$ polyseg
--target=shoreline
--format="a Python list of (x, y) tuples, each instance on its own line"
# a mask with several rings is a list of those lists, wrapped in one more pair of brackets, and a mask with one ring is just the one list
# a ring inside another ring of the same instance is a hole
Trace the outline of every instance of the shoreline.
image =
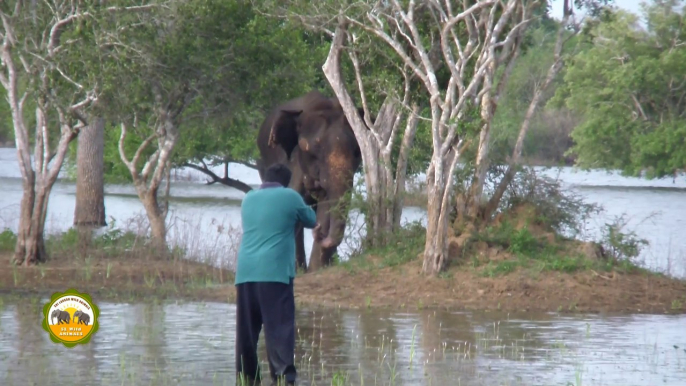
[[(393, 266), (382, 266), (381, 258), (365, 257), (318, 271), (297, 276), (295, 280), (295, 295), (297, 308), (316, 309), (338, 308), (350, 310), (383, 309), (409, 311), (431, 309), (454, 311), (500, 312), (555, 312), (569, 314), (686, 314), (686, 280), (679, 279), (641, 270), (629, 273), (616, 270), (601, 273), (591, 269), (570, 273), (558, 272), (540, 272), (522, 268), (497, 277), (482, 276), (476, 269), (463, 265), (451, 268), (437, 277), (427, 277), (421, 274), (421, 261), (417, 259)], [(0, 254), (0, 262), (6, 267), (0, 271), (0, 299), (7, 301), (35, 296), (51, 297), (52, 293), (73, 288), (91, 294), (96, 302), (192, 301), (234, 303), (233, 271), (190, 260), (149, 258), (96, 258), (85, 264), (83, 259), (53, 259), (42, 265), (30, 267), (18, 267), (9, 265), (9, 254)]]

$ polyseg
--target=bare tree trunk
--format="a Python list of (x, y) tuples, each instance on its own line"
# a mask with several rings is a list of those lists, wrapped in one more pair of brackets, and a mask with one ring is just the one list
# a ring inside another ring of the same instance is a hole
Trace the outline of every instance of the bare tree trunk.
[(405, 192), (405, 188), (407, 173), (407, 169), (409, 158), (409, 153), (413, 145), (418, 123), (418, 106), (414, 104), (412, 112), (408, 118), (404, 136), (402, 141), (396, 168), (395, 185), (391, 195), (394, 199), (393, 206), (393, 231), (397, 230), (400, 226), (403, 206), (404, 202), (403, 196)]
[[(361, 150), (367, 199), (367, 212), (365, 217), (366, 229), (365, 243), (367, 247), (377, 247), (385, 244), (389, 235), (400, 226), (400, 220), (402, 212), (402, 195), (404, 191), (409, 151), (413, 143), (417, 125), (417, 108), (410, 114), (401, 148), (401, 156), (394, 175), (391, 156), (392, 146), (397, 136), (397, 128), (403, 115), (397, 108), (398, 103), (389, 96), (383, 103), (374, 123), (367, 105), (361, 74), (360, 65), (354, 50), (348, 53), (354, 67), (359, 94), (362, 100), (364, 119), (360, 117), (341, 75), (340, 64), (340, 57), (346, 38), (350, 41), (345, 20), (341, 19), (337, 27), (327, 60), (323, 66), (323, 71), (342, 106), (355, 135)], [(405, 93), (401, 104), (407, 104), (410, 93), (410, 78), (405, 76)]]
[(426, 238), (422, 271), (427, 274), (435, 274), (441, 271), (445, 265), (448, 250), (447, 245), (446, 230), (443, 229), (440, 222), (442, 208), (441, 207), (441, 195), (440, 188), (432, 181), (428, 186), (427, 221)]
[(437, 275), (447, 266), (449, 246), (449, 233), (448, 220), (450, 212), (450, 205), (453, 194), (453, 182), (455, 169), (463, 150), (461, 141), (445, 157), (449, 159), (447, 163), (439, 157), (438, 153), (434, 153), (427, 177), (428, 202), (427, 211), (427, 234), (424, 253), (423, 272), (429, 275)]
[(17, 243), (17, 248), (15, 248), (15, 261), (17, 264), (22, 263), (27, 266), (32, 264), (45, 262), (48, 258), (44, 241), (44, 229), (47, 210), (48, 196), (45, 191), (41, 191), (37, 194), (29, 193), (33, 200), (32, 211), (30, 214), (26, 212), (22, 211), (22, 217), (20, 220), (20, 229), (24, 232), (19, 236), (23, 239)]
[(76, 202), (74, 217), (74, 225), (79, 229), (79, 233), (88, 238), (90, 237), (90, 230), (107, 225), (105, 216), (104, 195), (104, 132), (105, 120), (100, 117), (94, 117), (86, 128), (81, 131), (78, 138), (77, 163)]
[[(15, 264), (29, 265), (46, 261), (48, 256), (44, 245), (44, 231), (50, 193), (55, 183), (67, 152), (69, 142), (75, 137), (75, 133), (67, 124), (64, 115), (60, 112), (62, 131), (57, 148), (54, 152), (49, 149), (49, 132), (45, 117), (46, 101), (39, 101), (40, 106), (36, 110), (36, 128), (34, 156), (35, 172), (28, 163), (23, 162), (29, 153), (27, 144), (24, 140), (27, 133), (16, 132), (17, 127), (24, 127), (23, 117), (19, 117), (21, 124), (15, 124), (15, 135), (17, 139), (17, 150), (20, 161), (24, 192), (21, 204), (19, 231), (14, 257)], [(48, 168), (49, 161), (54, 161), (53, 167)]]
[(558, 30), (554, 52), (554, 59), (553, 63), (549, 68), (545, 79), (541, 86), (536, 89), (521, 125), (512, 155), (508, 163), (508, 167), (505, 173), (483, 211), (483, 218), (488, 219), (496, 211), (508, 186), (512, 182), (517, 171), (516, 169), (520, 161), (524, 142), (529, 128), (544, 92), (546, 91), (562, 68), (563, 64), (561, 54), (565, 43), (564, 32), (568, 24), (571, 13), (571, 6), (568, 0), (566, 0), (564, 6), (564, 18)]
[[(169, 168), (172, 154), (178, 139), (178, 129), (171, 112), (159, 108), (158, 115), (160, 123), (155, 132), (143, 141), (130, 161), (127, 157), (124, 150), (125, 138), (127, 134), (126, 124), (121, 123), (121, 134), (119, 142), (119, 149), (120, 157), (130, 172), (138, 195), (145, 209), (151, 228), (151, 235), (153, 246), (161, 253), (166, 253), (166, 218), (168, 210), (168, 203), (160, 207), (158, 200), (158, 192), (165, 174), (169, 183)], [(157, 140), (157, 149), (147, 160), (139, 172), (138, 163), (143, 152), (154, 140)], [(169, 185), (167, 185), (167, 191), (165, 195), (168, 196)], [(161, 98), (158, 93), (158, 104)]]
[[(322, 68), (325, 75), (342, 106), (345, 114), (353, 130), (360, 147), (364, 172), (366, 192), (370, 211), (366, 216), (367, 232), (367, 240), (374, 244), (383, 221), (379, 213), (382, 203), (380, 190), (382, 182), (382, 177), (378, 164), (380, 150), (378, 144), (372, 139), (373, 133), (365, 128), (366, 123), (361, 119), (343, 80), (340, 65), (340, 54), (346, 39), (346, 28), (345, 23), (341, 23), (337, 28), (327, 59)], [(369, 114), (365, 110), (365, 120), (370, 120)]]
[(144, 193), (139, 195), (145, 209), (150, 225), (152, 243), (154, 248), (161, 252), (165, 250), (166, 246), (166, 237), (167, 233), (166, 222), (166, 214), (159, 204), (157, 196), (157, 188), (155, 191), (149, 190)]

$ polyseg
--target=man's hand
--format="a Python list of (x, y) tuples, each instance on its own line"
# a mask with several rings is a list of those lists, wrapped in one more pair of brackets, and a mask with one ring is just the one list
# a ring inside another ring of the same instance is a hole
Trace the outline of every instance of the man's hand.
[(320, 224), (316, 224), (316, 226), (312, 229), (312, 233), (314, 240), (319, 241), (320, 241), (321, 237), (320, 232), (321, 226)]

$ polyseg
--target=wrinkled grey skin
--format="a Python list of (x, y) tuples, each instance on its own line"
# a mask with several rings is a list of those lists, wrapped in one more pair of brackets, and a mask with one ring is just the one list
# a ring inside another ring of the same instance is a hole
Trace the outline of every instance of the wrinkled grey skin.
[(76, 311), (74, 314), (74, 318), (77, 318), (78, 316), (78, 323), (76, 324), (82, 324), (89, 325), (90, 321), (90, 316), (87, 314), (81, 311)]
[[(290, 187), (300, 193), (307, 204), (315, 209), (320, 230), (315, 236), (310, 263), (311, 268), (329, 265), (338, 247), (343, 240), (347, 217), (347, 210), (340, 210), (333, 214), (329, 211), (334, 207), (345, 208), (347, 203), (342, 200), (353, 185), (353, 176), (362, 163), (359, 145), (340, 105), (336, 99), (331, 99), (316, 91), (307, 94), (281, 104), (270, 112), (259, 129), (257, 143), (261, 157), (258, 161), (258, 168), (262, 182), (267, 168), (275, 163), (283, 163), (289, 166), (292, 172)], [(297, 225), (296, 230), (296, 258), (298, 267), (307, 270), (304, 243), (303, 225)], [(361, 115), (363, 109), (358, 109)]]
[(57, 324), (61, 324), (64, 323), (69, 324), (71, 318), (69, 313), (66, 311), (58, 310), (54, 310), (51, 315), (51, 319), (53, 319), (53, 321), (56, 317), (58, 321)]

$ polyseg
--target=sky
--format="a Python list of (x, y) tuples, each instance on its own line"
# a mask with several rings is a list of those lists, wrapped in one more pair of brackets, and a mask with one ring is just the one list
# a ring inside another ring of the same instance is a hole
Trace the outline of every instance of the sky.
[[(617, 7), (636, 14), (640, 16), (640, 6), (641, 2), (647, 2), (649, 1), (637, 0), (614, 0), (613, 5)], [(557, 19), (561, 19), (562, 15), (563, 0), (553, 0), (552, 5), (551, 16)]]

